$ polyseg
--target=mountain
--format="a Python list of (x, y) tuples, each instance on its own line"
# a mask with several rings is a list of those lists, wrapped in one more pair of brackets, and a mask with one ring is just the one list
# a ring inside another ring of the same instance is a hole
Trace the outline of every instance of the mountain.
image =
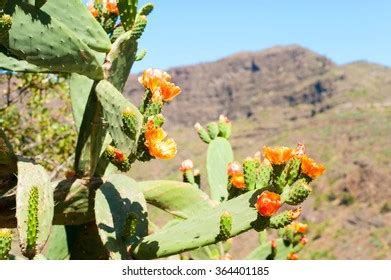
[[(178, 156), (173, 160), (138, 164), (130, 171), (136, 179), (155, 178), (181, 179), (178, 169), (180, 161), (192, 157), (197, 167), (204, 166), (206, 145), (199, 140), (192, 126), (196, 122), (205, 123), (218, 118), (219, 114), (226, 114), (233, 122), (232, 144), (235, 152), (236, 160), (241, 160), (259, 150), (265, 145), (281, 145), (294, 146), (299, 142), (305, 143), (308, 153), (327, 167), (326, 175), (315, 182), (313, 195), (305, 204), (302, 219), (309, 223), (311, 241), (302, 254), (303, 258), (320, 259), (325, 258), (348, 259), (391, 259), (391, 68), (365, 62), (337, 65), (327, 58), (304, 48), (295, 45), (274, 47), (260, 52), (242, 52), (214, 62), (168, 69), (174, 81), (184, 91), (173, 102), (167, 105), (164, 111), (167, 122), (166, 127), (170, 136), (175, 138), (178, 144)], [(234, 245), (234, 257), (241, 259), (256, 246), (256, 232), (243, 234)], [(143, 92), (133, 75), (126, 86), (126, 94), (136, 103), (140, 102)], [(201, 169), (204, 185), (206, 181), (205, 170)]]

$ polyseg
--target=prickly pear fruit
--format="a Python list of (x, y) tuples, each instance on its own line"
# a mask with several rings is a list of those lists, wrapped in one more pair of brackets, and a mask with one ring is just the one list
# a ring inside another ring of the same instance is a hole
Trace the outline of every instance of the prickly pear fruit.
[(311, 192), (312, 190), (311, 188), (308, 184), (305, 179), (300, 179), (295, 182), (292, 186), (285, 188), (281, 196), (283, 201), (290, 205), (297, 205), (303, 202), (308, 196)]
[(219, 132), (219, 127), (217, 123), (216, 122), (212, 122), (208, 124), (207, 127), (208, 132), (209, 136), (212, 140), (216, 138), (218, 136)]
[(293, 221), (298, 218), (301, 213), (301, 208), (297, 208), (293, 210), (288, 210), (281, 213), (270, 218), (269, 225), (270, 229), (271, 228), (277, 229), (282, 228), (288, 225)]
[(217, 240), (222, 241), (224, 241), (230, 238), (232, 227), (232, 215), (227, 211), (226, 211), (221, 215), (220, 220), (220, 231), (218, 237), (217, 235)]
[(207, 131), (198, 123), (197, 122), (194, 126), (201, 140), (207, 144), (209, 144), (211, 141), (212, 140), (209, 135)]
[(250, 159), (246, 159), (243, 163), (243, 170), (244, 174), (245, 184), (248, 190), (254, 190), (256, 187), (257, 176), (257, 172), (260, 166), (260, 162), (258, 159), (248, 158)]
[(220, 136), (227, 139), (231, 136), (232, 126), (231, 122), (226, 116), (222, 115), (220, 115), (218, 124), (219, 130), (219, 136)]
[(268, 160), (266, 159), (264, 159), (258, 170), (257, 178), (256, 183), (256, 189), (262, 189), (268, 187), (272, 176), (273, 170), (272, 166)]
[(129, 138), (134, 140), (137, 134), (137, 129), (139, 125), (138, 122), (138, 120), (135, 114), (130, 108), (126, 108), (122, 114), (123, 130), (125, 133)]
[(12, 231), (8, 229), (0, 229), (0, 260), (7, 260), (9, 256), (9, 253), (11, 249), (12, 239)]

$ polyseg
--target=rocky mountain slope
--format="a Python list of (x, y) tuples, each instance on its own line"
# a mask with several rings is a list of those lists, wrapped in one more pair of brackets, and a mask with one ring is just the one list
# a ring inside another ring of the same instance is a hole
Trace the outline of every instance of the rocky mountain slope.
[[(132, 169), (132, 175), (136, 178), (165, 178), (181, 180), (177, 168), (183, 159), (192, 158), (199, 167), (204, 163), (206, 146), (197, 137), (192, 127), (195, 122), (205, 122), (216, 119), (221, 112), (232, 119), (234, 127), (232, 141), (237, 161), (253, 154), (265, 145), (286, 145), (293, 146), (299, 141), (305, 143), (310, 154), (327, 166), (327, 174), (317, 181), (313, 196), (304, 207), (303, 219), (309, 223), (311, 241), (301, 256), (305, 258), (374, 259), (391, 259), (391, 69), (383, 66), (360, 62), (344, 65), (337, 65), (325, 57), (298, 46), (282, 46), (259, 52), (240, 53), (214, 62), (169, 69), (175, 83), (183, 88), (183, 93), (164, 109), (169, 133), (178, 141), (179, 155), (172, 161), (156, 161), (139, 165)], [(235, 246), (234, 257), (242, 258), (255, 246), (256, 233), (249, 233), (239, 238)], [(126, 87), (127, 95), (137, 103), (141, 100), (142, 89), (133, 75)], [(148, 171), (139, 172), (143, 166), (148, 165)], [(207, 184), (205, 175), (202, 183)]]

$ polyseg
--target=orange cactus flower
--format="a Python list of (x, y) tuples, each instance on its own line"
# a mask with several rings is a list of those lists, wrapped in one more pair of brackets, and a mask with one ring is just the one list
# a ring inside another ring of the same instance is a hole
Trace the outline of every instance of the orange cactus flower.
[(181, 164), (180, 168), (179, 168), (181, 172), (185, 172), (194, 168), (194, 164), (193, 164), (192, 160), (188, 159), (186, 160), (184, 160)]
[(296, 223), (295, 226), (295, 231), (298, 233), (305, 234), (307, 232), (308, 226), (307, 224), (301, 223)]
[(294, 154), (294, 153), (293, 149), (286, 147), (277, 147), (273, 148), (269, 147), (263, 147), (263, 154), (265, 158), (269, 160), (271, 164), (278, 165), (284, 164), (288, 162)]
[(321, 164), (316, 163), (314, 160), (305, 155), (301, 157), (301, 172), (314, 179), (319, 176), (323, 174), (325, 170), (325, 167)]
[(295, 253), (289, 252), (291, 253), (288, 253), (287, 259), (290, 260), (298, 260), (299, 258), (299, 256)]
[(92, 15), (92, 16), (96, 18), (97, 16), (98, 18), (99, 13), (97, 9), (95, 7), (93, 3), (89, 3), (91, 4), (88, 4), (88, 9)]
[(301, 244), (304, 245), (308, 243), (309, 241), (308, 237), (304, 236), (303, 236), (300, 241)]
[(156, 69), (146, 69), (143, 73), (137, 80), (144, 86), (144, 88), (148, 89), (153, 93), (152, 98), (154, 98), (155, 94), (160, 95), (163, 101), (168, 102), (181, 93), (181, 89), (173, 83), (171, 83), (171, 76), (166, 72)]
[(231, 177), (230, 181), (233, 186), (239, 189), (243, 189), (245, 188), (245, 184), (244, 175), (242, 174), (235, 174), (235, 175)]
[(295, 155), (299, 157), (300, 157), (305, 155), (305, 148), (304, 144), (300, 143), (299, 142), (295, 151)]
[(147, 128), (145, 134), (146, 142), (145, 140), (145, 145), (148, 149), (150, 155), (156, 158), (161, 159), (170, 159), (174, 158), (177, 152), (177, 148), (176, 144), (174, 140), (170, 138), (165, 140), (167, 133), (160, 127), (155, 127), (154, 123), (152, 118), (147, 124)]
[(236, 162), (231, 162), (228, 164), (227, 171), (228, 175), (230, 176), (239, 175), (243, 173), (242, 170), (242, 165), (240, 163)]
[(119, 11), (117, 5), (117, 1), (115, 0), (105, 0), (107, 1), (103, 1), (103, 4), (105, 8), (109, 13), (117, 15), (119, 14)]
[(264, 191), (258, 198), (257, 200), (256, 207), (260, 215), (267, 217), (270, 217), (278, 211), (281, 206), (281, 204), (280, 195), (269, 191)]

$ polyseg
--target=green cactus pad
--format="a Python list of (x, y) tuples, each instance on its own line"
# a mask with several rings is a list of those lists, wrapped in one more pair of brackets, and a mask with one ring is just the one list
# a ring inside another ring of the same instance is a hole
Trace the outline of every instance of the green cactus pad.
[(49, 260), (68, 260), (70, 256), (70, 253), (68, 249), (67, 238), (67, 236), (65, 226), (61, 225), (54, 225), (56, 226), (52, 226), (51, 232), (49, 236), (49, 238), (42, 252), (43, 255)]
[[(18, 163), (18, 179), (16, 197), (16, 209), (17, 225), (19, 240), (23, 255), (29, 258), (33, 258), (37, 254), (41, 252), (48, 238), (52, 224), (54, 203), (53, 198), (53, 189), (49, 182), (48, 176), (44, 168), (27, 161), (19, 160)], [(34, 237), (34, 232), (36, 229), (36, 237)], [(38, 199), (33, 203), (33, 198)], [(35, 230), (33, 224), (35, 224), (36, 228)], [(37, 209), (33, 208), (37, 206)]]
[(146, 4), (142, 7), (140, 8), (139, 15), (142, 15), (147, 16), (153, 11), (154, 7), (155, 6), (151, 3), (148, 3)]
[(128, 78), (133, 64), (136, 59), (137, 49), (138, 45), (137, 41), (141, 35), (144, 29), (146, 24), (146, 20), (141, 19), (139, 23), (136, 22), (132, 29), (120, 35), (117, 39), (113, 44), (111, 51), (107, 54), (105, 66), (105, 74), (107, 78), (121, 93), (123, 89)]
[(11, 249), (12, 241), (12, 231), (9, 229), (0, 229), (0, 260), (8, 260), (9, 256), (9, 253)]
[(172, 181), (161, 180), (159, 181), (146, 181), (138, 182), (137, 186), (143, 193), (147, 202), (171, 214), (184, 219), (190, 218), (198, 211), (206, 212), (212, 209), (214, 204), (205, 193), (193, 185), (187, 183)]
[(130, 259), (128, 252), (131, 245), (138, 241), (143, 237), (147, 235), (148, 225), (146, 203), (143, 194), (137, 190), (137, 182), (126, 176), (117, 174), (109, 176), (104, 184), (99, 187), (96, 193), (95, 204), (95, 214), (97, 227), (103, 244), (109, 252), (111, 259)]
[(286, 244), (285, 244), (283, 239), (279, 237), (276, 241), (277, 246), (275, 255), (272, 254), (271, 242), (266, 242), (258, 247), (249, 254), (245, 259), (248, 260), (268, 260), (272, 259), (279, 260), (286, 260), (289, 252), (291, 248), (292, 247)]
[(40, 73), (49, 72), (49, 69), (40, 67), (33, 64), (31, 64), (24, 60), (18, 60), (20, 59), (14, 57), (11, 53), (4, 48), (5, 47), (0, 46), (0, 68), (2, 69), (9, 70), (14, 72), (35, 73)]
[(232, 127), (232, 126), (231, 122), (219, 121), (218, 124), (219, 129), (219, 133), (218, 135), (224, 138), (229, 139), (231, 135)]
[(142, 239), (140, 243), (134, 248), (132, 255), (138, 259), (150, 259), (168, 256), (176, 254), (204, 246), (216, 243), (216, 238), (220, 232), (220, 227), (219, 227), (221, 215), (226, 211), (232, 214), (232, 228), (230, 232), (230, 237), (233, 237), (251, 228), (260, 226), (261, 230), (265, 228), (266, 224), (260, 225), (258, 222), (259, 218), (256, 210), (253, 206), (259, 191), (251, 191), (231, 200), (225, 201), (211, 210), (195, 212), (189, 219), (178, 222), (169, 227), (159, 231)]
[(57, 19), (75, 33), (79, 39), (92, 49), (96, 51), (105, 53), (109, 51), (111, 47), (111, 43), (109, 37), (96, 19), (91, 14), (81, 0), (68, 0), (64, 1), (52, 0), (47, 0), (47, 3), (40, 9), (53, 17)]
[(71, 178), (58, 182), (60, 183), (55, 184), (54, 193), (54, 199), (56, 203), (54, 210), (55, 214), (53, 221), (53, 224), (58, 225), (76, 225), (86, 223), (94, 219), (94, 211), (93, 206), (94, 206), (92, 198), (96, 190), (102, 183), (101, 179), (88, 180)]
[(231, 146), (229, 142), (225, 138), (217, 137), (216, 139), (212, 140), (208, 146), (207, 156), (207, 160), (208, 182), (209, 182), (211, 198), (216, 201), (220, 202), (227, 199), (228, 195), (227, 188), (228, 182), (227, 169), (228, 163), (233, 161), (233, 154)]
[(9, 32), (7, 48), (20, 59), (25, 60), (30, 63), (42, 67), (47, 68), (53, 72), (63, 72), (70, 73), (74, 72), (85, 75), (94, 79), (99, 79), (103, 78), (103, 70), (96, 57), (96, 53), (78, 38), (67, 26), (54, 17), (52, 17), (45, 12), (21, 0), (7, 2), (6, 11), (12, 11), (13, 24)]
[[(96, 93), (103, 110), (103, 115), (107, 123), (109, 132), (115, 144), (115, 146), (126, 154), (134, 153), (137, 148), (137, 141), (140, 134), (143, 122), (141, 114), (135, 106), (123, 97), (121, 93), (117, 91), (115, 87), (107, 81), (103, 80), (96, 86)], [(126, 133), (125, 133), (123, 121), (123, 111), (132, 112), (137, 121), (135, 130), (136, 132), (134, 139), (130, 139)]]

